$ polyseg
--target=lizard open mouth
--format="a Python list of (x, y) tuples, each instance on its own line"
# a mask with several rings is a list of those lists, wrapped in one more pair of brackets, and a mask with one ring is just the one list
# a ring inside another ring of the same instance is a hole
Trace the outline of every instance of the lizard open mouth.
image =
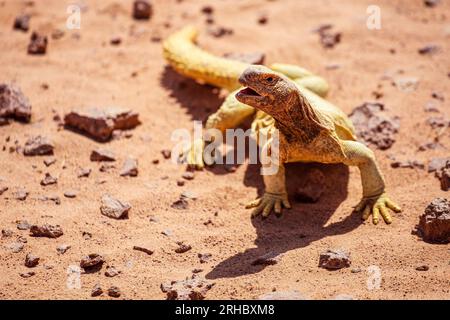
[(246, 88), (245, 88), (239, 91), (239, 95), (250, 96), (251, 96), (257, 97), (262, 96), (256, 92), (256, 91), (249, 87), (248, 87)]

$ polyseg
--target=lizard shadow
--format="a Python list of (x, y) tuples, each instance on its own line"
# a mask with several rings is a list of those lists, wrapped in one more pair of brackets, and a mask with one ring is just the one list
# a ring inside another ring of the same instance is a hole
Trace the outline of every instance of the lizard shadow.
[[(293, 163), (286, 166), (287, 187), (292, 206), (290, 210), (284, 210), (282, 218), (277, 218), (272, 214), (267, 220), (262, 220), (261, 217), (254, 218), (250, 221), (256, 230), (257, 236), (254, 242), (256, 247), (247, 249), (232, 256), (219, 263), (206, 275), (206, 279), (231, 278), (257, 273), (263, 270), (266, 266), (252, 264), (256, 259), (268, 253), (276, 255), (307, 246), (314, 242), (329, 236), (348, 233), (359, 226), (362, 222), (359, 214), (353, 213), (348, 215), (341, 221), (325, 226), (330, 218), (339, 206), (347, 197), (347, 187), (349, 175), (349, 170), (347, 166), (340, 164), (333, 165), (316, 163)], [(326, 176), (326, 181), (323, 194), (317, 203), (304, 203), (294, 202), (296, 185), (298, 186), (298, 180), (313, 168), (319, 169)], [(248, 165), (244, 180), (245, 185), (256, 187), (260, 196), (263, 191), (263, 183), (258, 165)]]

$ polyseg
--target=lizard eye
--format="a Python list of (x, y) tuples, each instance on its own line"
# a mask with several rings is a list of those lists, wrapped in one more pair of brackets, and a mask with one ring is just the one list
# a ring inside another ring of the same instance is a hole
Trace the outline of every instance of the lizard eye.
[(269, 77), (265, 79), (270, 83), (273, 82), (274, 78), (273, 80), (273, 77)]

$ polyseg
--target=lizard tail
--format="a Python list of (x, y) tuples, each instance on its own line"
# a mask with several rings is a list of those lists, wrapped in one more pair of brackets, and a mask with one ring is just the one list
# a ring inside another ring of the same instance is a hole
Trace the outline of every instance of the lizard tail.
[(166, 39), (163, 44), (164, 57), (173, 68), (178, 72), (183, 75), (196, 80), (202, 83), (206, 83), (212, 85), (232, 91), (240, 87), (238, 79), (241, 74), (249, 65), (241, 62), (215, 56), (199, 48), (195, 43), (199, 31), (194, 27), (188, 26), (173, 34)]

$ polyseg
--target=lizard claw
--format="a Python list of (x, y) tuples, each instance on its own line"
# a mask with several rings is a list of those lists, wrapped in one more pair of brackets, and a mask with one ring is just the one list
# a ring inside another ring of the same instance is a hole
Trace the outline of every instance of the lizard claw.
[(203, 139), (197, 139), (199, 140), (194, 140), (190, 147), (183, 153), (182, 157), (185, 157), (188, 167), (193, 168), (191, 169), (202, 170), (204, 167), (203, 155), (204, 147), (204, 143)]
[(367, 220), (371, 214), (372, 216), (372, 221), (376, 226), (379, 222), (379, 216), (381, 215), (386, 224), (392, 223), (392, 218), (390, 214), (388, 209), (389, 209), (395, 212), (401, 212), (401, 209), (396, 203), (389, 199), (385, 193), (384, 193), (376, 197), (363, 198), (360, 202), (355, 208), (354, 211), (358, 212), (362, 212), (362, 219)]
[(251, 217), (253, 218), (261, 214), (263, 219), (265, 219), (269, 216), (272, 211), (274, 211), (276, 216), (280, 217), (282, 213), (282, 207), (289, 209), (291, 208), (288, 198), (286, 193), (281, 194), (265, 193), (262, 197), (252, 201), (246, 205), (246, 209), (255, 208), (252, 212)]

